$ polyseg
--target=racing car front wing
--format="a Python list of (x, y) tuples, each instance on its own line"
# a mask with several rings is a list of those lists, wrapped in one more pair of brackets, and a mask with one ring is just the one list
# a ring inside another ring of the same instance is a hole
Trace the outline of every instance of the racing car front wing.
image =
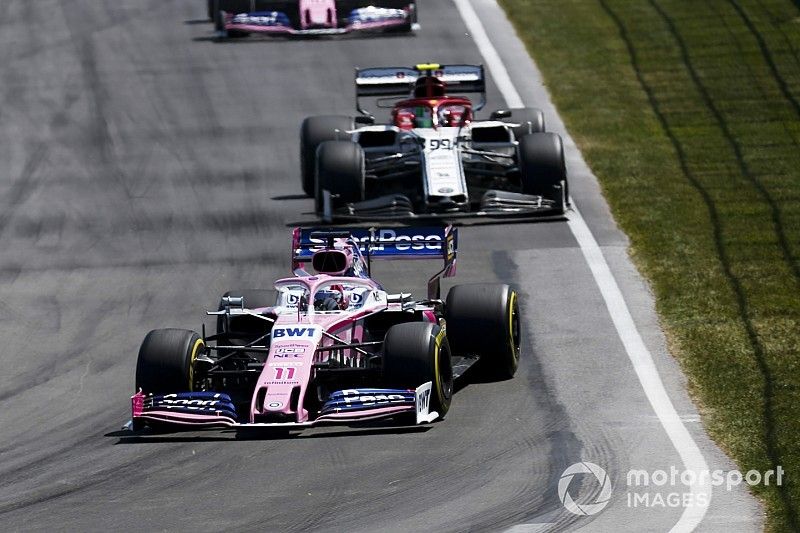
[[(225, 32), (254, 33), (301, 36), (332, 35), (360, 32), (381, 31), (410, 25), (413, 31), (419, 26), (413, 23), (413, 3), (404, 9), (389, 9), (373, 7), (354, 9), (347, 18), (347, 23), (337, 27), (331, 19), (335, 19), (335, 3), (331, 2), (325, 15), (317, 21), (313, 12), (321, 10), (317, 6), (309, 12), (299, 28), (293, 26), (288, 15), (279, 11), (264, 11), (245, 13), (226, 13), (223, 22)], [(331, 11), (334, 16), (330, 17)]]
[(353, 203), (337, 209), (332, 209), (331, 194), (327, 191), (323, 191), (323, 211), (320, 215), (324, 222), (345, 221), (369, 221), (437, 218), (442, 219), (489, 217), (528, 218), (532, 217), (563, 216), (563, 208), (551, 200), (538, 196), (499, 190), (488, 190), (484, 194), (476, 211), (465, 211), (457, 207), (450, 208), (446, 205), (429, 205), (426, 212), (415, 212), (412, 201), (404, 194), (392, 194)]
[(415, 413), (416, 424), (430, 423), (439, 418), (439, 413), (430, 410), (432, 382), (428, 382), (412, 390), (374, 389), (353, 389), (335, 392), (325, 406), (321, 415), (312, 420), (300, 422), (241, 423), (229, 396), (223, 393), (210, 392), (178, 393), (163, 395), (148, 395), (138, 392), (131, 397), (132, 409), (131, 427), (135, 427), (148, 422), (179, 426), (212, 427), (249, 427), (306, 428), (322, 424), (346, 424), (392, 417), (398, 415)]

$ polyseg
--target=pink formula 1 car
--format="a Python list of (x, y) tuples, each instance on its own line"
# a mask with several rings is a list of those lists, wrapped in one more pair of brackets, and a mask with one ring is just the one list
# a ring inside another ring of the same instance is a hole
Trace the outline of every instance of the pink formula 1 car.
[(218, 37), (222, 38), (246, 36), (252, 34), (289, 35), (331, 35), (355, 32), (410, 32), (418, 29), (416, 3), (408, 0), (208, 0), (209, 17), (213, 20)]
[[(454, 382), (468, 369), (499, 379), (510, 379), (516, 372), (520, 350), (520, 325), (517, 293), (505, 284), (474, 284), (453, 286), (444, 301), (440, 297), (439, 278), (455, 275), (458, 231), (450, 227), (334, 230), (295, 229), (292, 250), (294, 276), (275, 281), (274, 290), (230, 291), (223, 296), (217, 310), (207, 313), (217, 317), (217, 333), (209, 336), (181, 329), (151, 330), (140, 347), (136, 372), (136, 393), (132, 398), (132, 428), (183, 426), (271, 427), (300, 428), (323, 423), (350, 423), (381, 418), (394, 418), (401, 423), (429, 423), (444, 416), (450, 407)], [(409, 293), (389, 294), (369, 276), (372, 261), (382, 259), (428, 259), (442, 257), (445, 266), (429, 280), (427, 299), (414, 299)]]

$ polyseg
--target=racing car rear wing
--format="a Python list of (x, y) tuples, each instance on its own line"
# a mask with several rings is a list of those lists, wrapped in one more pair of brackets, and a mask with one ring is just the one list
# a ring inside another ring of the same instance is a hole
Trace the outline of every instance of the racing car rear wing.
[(432, 299), (440, 299), (439, 281), (441, 277), (453, 277), (456, 272), (458, 229), (448, 225), (443, 227), (345, 228), (295, 228), (293, 233), (292, 254), (292, 270), (301, 267), (303, 263), (311, 262), (315, 252), (333, 246), (335, 239), (346, 239), (365, 260), (368, 275), (372, 259), (428, 259), (443, 258), (443, 268), (428, 281), (428, 296)]
[(355, 81), (357, 110), (364, 115), (372, 115), (361, 107), (360, 98), (365, 97), (407, 97), (411, 95), (414, 84), (421, 76), (434, 76), (445, 83), (449, 94), (481, 94), (482, 98), (480, 104), (474, 107), (478, 111), (485, 103), (486, 84), (483, 65), (468, 65), (464, 64), (450, 65), (428, 64), (419, 64), (413, 67), (380, 67), (356, 69), (355, 74)]

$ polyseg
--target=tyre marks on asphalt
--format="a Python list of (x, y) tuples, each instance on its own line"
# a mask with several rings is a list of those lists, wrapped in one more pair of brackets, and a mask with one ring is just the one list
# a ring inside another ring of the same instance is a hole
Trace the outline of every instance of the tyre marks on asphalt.
[[(538, 493), (538, 504), (519, 508), (525, 510), (517, 515), (507, 525), (523, 523), (546, 522), (563, 528), (576, 521), (577, 517), (562, 512), (557, 495), (552, 492), (543, 494), (540, 487), (548, 487), (550, 491), (554, 490), (563, 471), (579, 457), (585, 456), (586, 444), (580, 437), (574, 421), (559, 402), (555, 385), (544, 371), (543, 361), (551, 355), (539, 344), (535, 332), (542, 325), (534, 322), (536, 314), (531, 306), (542, 305), (537, 296), (536, 288), (528, 285), (525, 272), (519, 268), (511, 253), (506, 251), (494, 251), (491, 255), (491, 264), (497, 280), (513, 280), (512, 284), (518, 289), (522, 314), (526, 319), (520, 364), (521, 372), (514, 378), (527, 380), (526, 390), (535, 391), (537, 405), (530, 407), (546, 414), (547, 425), (539, 430), (548, 435), (548, 440), (558, 444), (550, 447), (548, 459), (542, 463), (546, 466), (546, 471), (541, 472), (528, 497)], [(600, 455), (605, 459), (610, 459), (612, 454), (610, 449)], [(528, 409), (521, 409), (519, 413), (526, 413)], [(526, 424), (523, 419), (516, 423)], [(492, 527), (488, 522), (485, 527)]]

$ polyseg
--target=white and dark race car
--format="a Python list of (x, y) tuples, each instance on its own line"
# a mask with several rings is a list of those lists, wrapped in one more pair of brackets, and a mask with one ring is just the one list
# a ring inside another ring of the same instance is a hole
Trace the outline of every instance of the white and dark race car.
[[(563, 144), (559, 135), (545, 131), (544, 116), (541, 110), (532, 108), (494, 110), (488, 120), (478, 120), (475, 114), (486, 105), (484, 66), (421, 64), (412, 68), (390, 67), (356, 69), (355, 81), (358, 116), (315, 116), (304, 119), (301, 129), (301, 176), (304, 193), (315, 198), (315, 210), (325, 220), (413, 219), (422, 217), (521, 216), (563, 215), (568, 206), (568, 186)], [(391, 121), (379, 125), (362, 104), (364, 98), (373, 98), (377, 107), (390, 109)], [(473, 102), (468, 96), (480, 94), (480, 102)]]
[[(440, 295), (440, 278), (455, 275), (457, 251), (457, 228), (439, 226), (368, 229), (295, 229), (291, 257), (294, 276), (276, 280), (273, 289), (236, 290), (224, 294), (216, 310), (207, 312), (218, 320), (214, 335), (179, 329), (156, 329), (147, 334), (140, 348), (136, 369), (136, 392), (132, 397), (132, 430), (190, 427), (274, 428), (299, 429), (320, 424), (347, 424), (386, 418), (393, 424), (424, 424), (443, 418), (451, 405), (455, 381), (467, 374), (490, 380), (513, 378), (519, 362), (521, 331), (517, 292), (505, 284), (472, 284), (452, 286), (444, 300)], [(443, 260), (443, 267), (429, 280), (427, 298), (415, 298), (409, 293), (389, 293), (369, 275), (373, 261), (383, 259), (437, 259)]]
[(319, 36), (363, 32), (392, 32), (407, 33), (418, 29), (416, 2), (408, 0), (208, 0), (208, 17), (213, 20), (217, 37), (221, 39), (247, 36), (252, 34), (294, 36)]

